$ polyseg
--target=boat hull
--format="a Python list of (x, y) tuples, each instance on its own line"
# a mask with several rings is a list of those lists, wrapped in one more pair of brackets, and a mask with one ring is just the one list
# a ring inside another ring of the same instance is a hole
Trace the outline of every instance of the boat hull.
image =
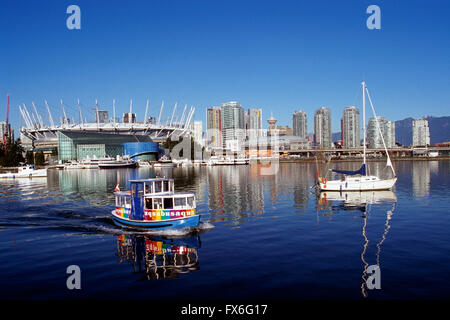
[(117, 163), (99, 164), (98, 163), (98, 168), (101, 169), (111, 169), (128, 168), (135, 168), (137, 167), (137, 163), (133, 162), (135, 163), (123, 163), (125, 164)]
[(47, 170), (45, 169), (37, 169), (39, 170), (35, 170), (32, 172), (28, 172), (12, 173), (0, 174), (0, 178), (3, 179), (8, 179), (27, 178), (31, 179), (34, 178), (42, 178), (47, 177)]
[(156, 221), (140, 220), (133, 220), (122, 217), (116, 214), (114, 209), (112, 212), (113, 218), (114, 223), (118, 226), (132, 229), (155, 230), (174, 229), (194, 227), (198, 226), (200, 219), (199, 215), (174, 219), (160, 220)]
[(368, 179), (366, 180), (360, 179), (360, 181), (347, 181), (335, 180), (324, 182), (319, 182), (321, 191), (361, 191), (384, 190), (390, 190), (395, 184), (398, 178), (394, 178), (386, 179), (375, 179), (377, 180)]

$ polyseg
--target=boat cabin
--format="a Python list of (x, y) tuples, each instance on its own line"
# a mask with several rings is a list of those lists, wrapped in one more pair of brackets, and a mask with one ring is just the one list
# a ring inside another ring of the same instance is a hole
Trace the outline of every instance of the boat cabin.
[(194, 215), (196, 204), (194, 193), (174, 193), (174, 179), (164, 178), (155, 178), (153, 179), (131, 180), (131, 191), (123, 191), (115, 192), (116, 200), (116, 211), (125, 218), (136, 220), (161, 220), (187, 216)]

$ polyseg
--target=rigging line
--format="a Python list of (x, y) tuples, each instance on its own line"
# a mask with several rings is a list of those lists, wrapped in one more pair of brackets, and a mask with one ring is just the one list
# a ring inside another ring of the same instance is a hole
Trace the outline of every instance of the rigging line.
[(362, 233), (365, 240), (364, 246), (363, 247), (363, 251), (361, 254), (361, 259), (364, 265), (364, 268), (362, 276), (362, 280), (361, 290), (364, 297), (367, 297), (367, 292), (365, 288), (365, 286), (367, 279), (365, 278), (367, 274), (367, 269), (369, 265), (365, 259), (364, 256), (366, 252), (369, 243), (369, 239), (368, 239), (366, 234), (367, 220), (367, 205), (366, 203), (364, 214), (364, 223)]
[[(380, 260), (381, 246), (386, 239), (388, 233), (391, 227), (389, 223), (393, 213), (393, 212), (392, 208), (390, 211), (387, 211), (386, 218), (385, 226), (385, 230), (382, 236), (382, 240), (377, 244), (378, 251), (377, 249), (377, 265), (380, 265)], [(395, 206), (394, 204), (393, 209)]]
[(392, 164), (384, 139), (378, 120), (377, 116), (376, 115), (370, 95), (367, 87), (365, 88), (367, 93), (367, 94), (372, 110), (375, 117), (376, 122), (379, 134), (380, 134), (386, 153), (387, 157), (387, 165), (389, 165), (390, 166), (395, 177), (396, 175), (393, 167)]

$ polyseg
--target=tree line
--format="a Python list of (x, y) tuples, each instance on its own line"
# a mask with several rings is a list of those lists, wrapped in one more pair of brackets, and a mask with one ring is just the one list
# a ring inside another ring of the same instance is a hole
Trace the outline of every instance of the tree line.
[(14, 167), (19, 165), (22, 163), (41, 165), (43, 165), (45, 161), (43, 151), (37, 152), (34, 156), (32, 151), (27, 151), (26, 153), (21, 143), (20, 139), (15, 140), (8, 138), (7, 140), (6, 147), (3, 143), (0, 143), (0, 166), (5, 167)]

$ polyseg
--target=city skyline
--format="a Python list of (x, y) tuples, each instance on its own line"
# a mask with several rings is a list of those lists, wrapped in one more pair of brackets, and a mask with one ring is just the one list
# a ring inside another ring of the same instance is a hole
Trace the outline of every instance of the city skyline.
[[(132, 97), (138, 119), (143, 117), (146, 101), (150, 99), (150, 116), (156, 116), (163, 99), (167, 105), (188, 104), (196, 107), (195, 120), (203, 120), (205, 109), (222, 101), (240, 101), (241, 105), (260, 108), (266, 116), (273, 112), (280, 125), (291, 125), (291, 114), (300, 108), (310, 115), (320, 106), (327, 106), (335, 115), (350, 104), (361, 109), (359, 86), (362, 80), (366, 80), (379, 115), (392, 120), (448, 115), (450, 77), (448, 71), (450, 46), (444, 39), (450, 23), (445, 15), (447, 4), (409, 3), (407, 13), (401, 5), (383, 1), (379, 3), (382, 14), (381, 30), (369, 30), (366, 25), (368, 3), (301, 3), (288, 1), (281, 4), (267, 1), (214, 3), (207, 2), (163, 4), (137, 1), (132, 4), (105, 2), (107, 8), (85, 1), (77, 1), (82, 13), (81, 30), (68, 30), (65, 24), (67, 4), (47, 2), (34, 3), (6, 1), (0, 16), (0, 38), (6, 50), (0, 51), (0, 79), (0, 119), (4, 118), (7, 93), (11, 94), (10, 122), (17, 133), (21, 122), (18, 105), (36, 103), (40, 113), (45, 114), (44, 100), (48, 100), (55, 119), (60, 117), (59, 99), (63, 99), (68, 106), (76, 107), (77, 98), (88, 108), (95, 105), (94, 100), (99, 99), (99, 106), (111, 106), (112, 100), (116, 98), (118, 114), (125, 113)], [(332, 128), (339, 128), (339, 117), (333, 117)], [(312, 116), (307, 127), (312, 128)], [(76, 109), (70, 114), (76, 118)]]

